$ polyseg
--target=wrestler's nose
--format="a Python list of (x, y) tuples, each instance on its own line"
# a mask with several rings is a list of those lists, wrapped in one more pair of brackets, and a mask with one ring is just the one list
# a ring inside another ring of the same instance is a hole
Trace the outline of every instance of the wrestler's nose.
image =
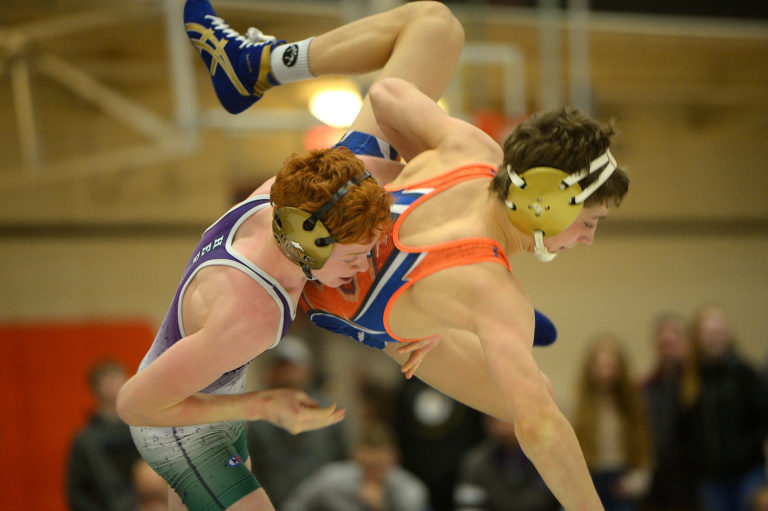
[(582, 234), (579, 241), (584, 244), (590, 246), (594, 243), (595, 233), (594, 229), (592, 229)]

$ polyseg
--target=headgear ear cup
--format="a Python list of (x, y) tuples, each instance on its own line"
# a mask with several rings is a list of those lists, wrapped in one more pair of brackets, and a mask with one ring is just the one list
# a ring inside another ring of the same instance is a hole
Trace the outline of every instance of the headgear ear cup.
[(508, 188), (507, 198), (508, 214), (513, 224), (521, 231), (532, 236), (537, 229), (550, 236), (557, 234), (567, 228), (576, 218), (582, 210), (583, 203), (571, 204), (570, 201), (582, 190), (578, 184), (574, 184), (568, 187), (561, 188), (561, 184), (568, 174), (562, 170), (550, 167), (537, 167), (527, 170), (524, 174), (524, 183), (521, 187), (513, 184)]
[(286, 206), (274, 209), (272, 226), (274, 238), (282, 253), (291, 261), (300, 266), (309, 280), (314, 280), (311, 270), (321, 268), (330, 256), (335, 239), (323, 223), (321, 219), (338, 201), (348, 193), (351, 186), (358, 185), (366, 179), (372, 177), (366, 169), (363, 173), (349, 180), (336, 190), (333, 195), (314, 212), (308, 212), (298, 208)]
[(327, 229), (322, 222), (316, 221), (310, 230), (305, 230), (305, 223), (312, 217), (311, 213), (292, 207), (282, 207), (275, 210), (272, 227), (276, 242), (284, 255), (294, 263), (300, 266), (306, 266), (310, 269), (318, 269), (322, 267), (332, 252), (333, 239)]

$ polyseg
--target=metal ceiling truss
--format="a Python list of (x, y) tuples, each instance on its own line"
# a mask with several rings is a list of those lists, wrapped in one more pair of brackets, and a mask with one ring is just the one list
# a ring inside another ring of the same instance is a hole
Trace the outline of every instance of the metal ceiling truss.
[[(291, 109), (258, 109), (234, 117), (219, 108), (201, 110), (195, 88), (195, 61), (182, 25), (178, 18), (184, 0), (137, 1), (93, 8), (81, 13), (49, 18), (0, 29), (0, 75), (9, 74), (22, 163), (21, 168), (0, 169), (0, 187), (7, 191), (14, 188), (73, 181), (99, 174), (121, 172), (174, 159), (193, 150), (200, 129), (212, 128), (230, 131), (249, 130), (269, 130), (302, 132), (317, 122), (308, 112)], [(49, 51), (29, 51), (56, 37), (69, 36), (89, 37), (89, 31), (160, 16), (164, 17), (171, 93), (174, 104), (174, 119), (168, 119), (122, 93), (104, 84), (91, 74)], [(36, 124), (33, 75), (44, 76), (97, 108), (117, 122), (132, 129), (149, 141), (132, 146), (95, 152), (65, 159), (47, 160), (43, 154), (41, 137)], [(463, 51), (460, 64), (487, 64), (501, 66), (504, 83), (504, 113), (511, 116), (524, 114), (526, 103), (523, 54), (511, 44), (467, 44)], [(306, 12), (319, 15), (356, 17), (393, 6), (393, 0), (372, 0), (368, 3), (348, 0), (335, 2), (290, 1), (257, 2), (238, 1), (218, 2), (217, 6), (257, 9), (261, 12)], [(453, 80), (446, 94), (454, 115), (467, 118), (461, 107), (465, 89), (459, 80)]]

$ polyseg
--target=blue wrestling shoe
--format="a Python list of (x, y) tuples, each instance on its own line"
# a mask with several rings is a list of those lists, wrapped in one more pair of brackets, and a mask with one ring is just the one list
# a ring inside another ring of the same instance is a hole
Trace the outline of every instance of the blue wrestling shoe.
[(270, 54), (273, 47), (286, 42), (263, 34), (255, 28), (250, 28), (245, 37), (229, 27), (224, 20), (216, 16), (208, 0), (187, 0), (184, 9), (184, 21), (187, 34), (194, 47), (198, 50), (211, 76), (215, 92), (223, 107), (230, 113), (240, 113), (259, 100), (267, 89), (280, 84), (271, 73)]

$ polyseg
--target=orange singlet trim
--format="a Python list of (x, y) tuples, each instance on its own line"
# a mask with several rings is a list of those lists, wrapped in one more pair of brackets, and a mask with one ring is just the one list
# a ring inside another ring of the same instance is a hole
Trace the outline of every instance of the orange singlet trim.
[(392, 338), (402, 342), (414, 342), (427, 338), (405, 339), (394, 334), (389, 325), (389, 317), (392, 306), (399, 296), (416, 282), (438, 271), (446, 268), (482, 262), (495, 262), (504, 265), (507, 270), (511, 272), (511, 268), (501, 245), (493, 239), (480, 237), (465, 238), (421, 246), (407, 246), (400, 242), (399, 231), (405, 218), (419, 205), (442, 191), (455, 185), (476, 178), (492, 178), (496, 172), (496, 168), (486, 163), (476, 163), (462, 166), (447, 173), (415, 183), (396, 187), (386, 186), (387, 191), (392, 192), (422, 188), (435, 188), (430, 192), (423, 195), (414, 201), (398, 218), (394, 224), (392, 234), (394, 243), (398, 250), (409, 253), (425, 253), (424, 257), (412, 271), (407, 274), (408, 282), (394, 292), (385, 306), (383, 321), (386, 331)]

